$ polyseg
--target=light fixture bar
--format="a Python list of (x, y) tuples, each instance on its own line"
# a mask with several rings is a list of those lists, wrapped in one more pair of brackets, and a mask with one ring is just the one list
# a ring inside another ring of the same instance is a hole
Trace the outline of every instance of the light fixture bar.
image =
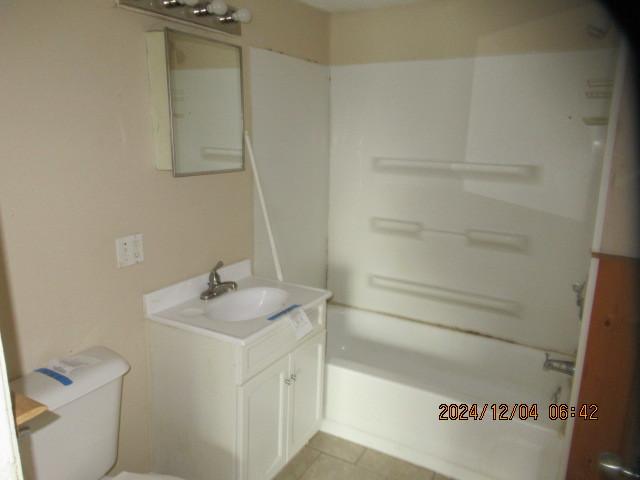
[[(251, 11), (246, 8), (241, 8), (237, 9), (229, 6), (222, 0), (213, 0), (208, 3), (196, 5), (193, 10), (194, 15), (199, 16), (214, 16), (221, 23), (247, 23), (251, 21), (252, 17)], [(189, 1), (187, 0), (176, 0), (179, 1)]]
[[(219, 0), (200, 2), (192, 0), (116, 0), (118, 6), (123, 8), (150, 14), (179, 22), (233, 35), (241, 35), (241, 21), (237, 16), (242, 9), (228, 8), (223, 1)], [(221, 3), (225, 6), (225, 13), (220, 15), (211, 12), (211, 4), (215, 4), (216, 10), (221, 11)], [(199, 13), (203, 8), (207, 13)], [(249, 20), (252, 13), (249, 12)], [(206, 11), (208, 6), (210, 11)]]

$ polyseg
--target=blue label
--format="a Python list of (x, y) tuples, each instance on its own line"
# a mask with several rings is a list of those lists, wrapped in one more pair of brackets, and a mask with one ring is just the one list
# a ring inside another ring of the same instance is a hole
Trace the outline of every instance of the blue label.
[(276, 319), (283, 315), (287, 314), (288, 313), (296, 308), (300, 307), (300, 305), (296, 304), (294, 304), (268, 317), (269, 318), (266, 319), (271, 321)]
[(65, 386), (71, 385), (74, 382), (70, 378), (55, 371), (48, 368), (39, 368), (34, 371), (43, 374), (59, 382)]

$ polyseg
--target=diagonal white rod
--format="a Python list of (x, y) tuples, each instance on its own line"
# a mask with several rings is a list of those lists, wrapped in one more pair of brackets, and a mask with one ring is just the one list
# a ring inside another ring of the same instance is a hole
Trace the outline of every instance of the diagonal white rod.
[(262, 190), (261, 183), (255, 160), (254, 154), (250, 137), (248, 131), (244, 131), (244, 138), (254, 176), (256, 188), (258, 195), (261, 208), (265, 222), (270, 245), (277, 278), (279, 281), (283, 281), (283, 276), (278, 254), (273, 234), (264, 196)]

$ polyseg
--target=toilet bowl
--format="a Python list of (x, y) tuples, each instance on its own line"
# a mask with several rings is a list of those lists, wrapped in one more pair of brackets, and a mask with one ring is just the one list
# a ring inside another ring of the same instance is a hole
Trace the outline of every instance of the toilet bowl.
[(26, 395), (48, 407), (49, 412), (29, 423), (30, 434), (20, 436), (19, 443), (25, 480), (182, 480), (176, 477), (152, 473), (142, 474), (123, 472), (115, 476), (104, 476), (116, 463), (123, 375), (131, 368), (123, 357), (104, 347), (93, 347), (73, 356), (52, 360), (48, 365), (11, 382), (11, 390)]

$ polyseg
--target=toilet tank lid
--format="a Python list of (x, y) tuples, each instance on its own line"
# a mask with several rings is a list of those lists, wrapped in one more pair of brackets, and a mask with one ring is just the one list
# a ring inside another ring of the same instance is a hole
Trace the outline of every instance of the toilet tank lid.
[(70, 356), (53, 359), (47, 365), (11, 382), (11, 388), (14, 392), (21, 393), (45, 405), (53, 411), (91, 392), (124, 375), (130, 368), (125, 359), (108, 348), (96, 346)]

